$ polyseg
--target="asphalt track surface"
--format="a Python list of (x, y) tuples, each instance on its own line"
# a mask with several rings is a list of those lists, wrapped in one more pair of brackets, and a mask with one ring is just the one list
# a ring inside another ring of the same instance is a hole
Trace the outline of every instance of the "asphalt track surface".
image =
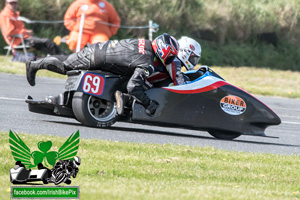
[(74, 119), (39, 114), (29, 112), (27, 105), (24, 100), (28, 94), (38, 101), (48, 95), (56, 95), (62, 92), (65, 80), (59, 79), (37, 77), (36, 86), (32, 88), (27, 82), (25, 76), (5, 74), (0, 74), (0, 131), (8, 132), (10, 130), (19, 133), (26, 133), (50, 135), (65, 136), (70, 136), (70, 134), (79, 130), (81, 138), (85, 138), (142, 143), (169, 144), (196, 146), (209, 146), (220, 149), (236, 151), (260, 153), (267, 153), (287, 155), (295, 154), (300, 155), (300, 99), (292, 99), (276, 97), (271, 97), (255, 96), (270, 107), (274, 111), (278, 114), (282, 121), (280, 125), (267, 128), (266, 133), (268, 137), (246, 136), (241, 136), (234, 140), (230, 141), (215, 139), (206, 132), (174, 128), (163, 128), (155, 126), (148, 126), (130, 123), (118, 122), (108, 129), (103, 129), (87, 127), (82, 125)]

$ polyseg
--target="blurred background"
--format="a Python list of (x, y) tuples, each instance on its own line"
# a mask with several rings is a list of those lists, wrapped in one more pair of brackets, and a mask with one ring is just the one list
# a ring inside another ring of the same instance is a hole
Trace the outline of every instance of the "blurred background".
[[(194, 38), (202, 45), (202, 57), (199, 63), (207, 65), (230, 66), (251, 66), (285, 70), (300, 71), (300, 0), (218, 0), (216, 1), (205, 0), (108, 0), (115, 8), (121, 19), (121, 26), (147, 26), (150, 19), (159, 25), (159, 31), (153, 34), (153, 38), (164, 32), (174, 35), (178, 39), (184, 35)], [(32, 20), (44, 20), (48, 21), (63, 20), (65, 12), (74, 0), (19, 0), (20, 10), (20, 15)], [(33, 29), (35, 35), (52, 39), (57, 35), (64, 36), (69, 33), (62, 23), (48, 24), (34, 23), (36, 24), (25, 24), (26, 28)], [(148, 29), (124, 28), (121, 27), (116, 35), (110, 39), (115, 39), (134, 38), (141, 37), (148, 38)], [(2, 36), (0, 38), (0, 47), (7, 46)], [(0, 9), (4, 7), (5, 1), (0, 1)], [(7, 52), (2, 48), (0, 48), (0, 54), (4, 54)], [(68, 49), (62, 43), (61, 48)]]

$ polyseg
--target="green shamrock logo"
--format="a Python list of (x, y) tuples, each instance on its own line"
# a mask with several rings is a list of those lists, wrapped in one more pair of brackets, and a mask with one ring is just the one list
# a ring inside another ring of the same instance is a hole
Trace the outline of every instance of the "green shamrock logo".
[(54, 166), (58, 157), (58, 153), (54, 151), (52, 151), (48, 152), (52, 146), (52, 142), (50, 141), (44, 142), (40, 141), (38, 144), (38, 147), (40, 151), (33, 151), (31, 155), (34, 161), (34, 164), (37, 165), (40, 163), (44, 162), (46, 165), (47, 166), (51, 165)]
[(79, 131), (71, 135), (59, 149), (58, 152), (54, 151), (49, 151), (52, 146), (52, 141), (41, 141), (37, 144), (39, 151), (35, 151), (31, 152), (27, 145), (24, 143), (18, 135), (10, 130), (9, 136), (9, 140), (11, 152), (15, 160), (16, 161), (20, 161), (24, 164), (27, 169), (37, 166), (39, 163), (43, 163), (46, 167), (50, 165), (54, 166), (57, 161), (62, 160), (72, 160), (76, 155), (79, 148)]

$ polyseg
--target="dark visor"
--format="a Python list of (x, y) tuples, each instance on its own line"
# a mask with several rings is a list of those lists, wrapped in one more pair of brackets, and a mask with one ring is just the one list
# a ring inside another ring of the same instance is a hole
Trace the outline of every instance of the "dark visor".
[(200, 56), (192, 55), (189, 57), (189, 62), (193, 65), (195, 66), (198, 62), (200, 60)]

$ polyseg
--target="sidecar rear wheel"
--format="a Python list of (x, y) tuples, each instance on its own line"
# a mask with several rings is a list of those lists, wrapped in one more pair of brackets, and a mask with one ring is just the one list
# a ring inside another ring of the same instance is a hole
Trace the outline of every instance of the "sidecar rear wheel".
[(237, 132), (223, 131), (215, 130), (213, 131), (209, 131), (208, 130), (209, 134), (218, 139), (228, 140), (232, 140), (240, 136), (242, 134)]
[(116, 106), (114, 102), (102, 99), (92, 96), (80, 92), (76, 92), (73, 97), (72, 104), (72, 108), (75, 116), (78, 121), (87, 126), (98, 127), (103, 127), (101, 128), (109, 127), (117, 121), (119, 117), (116, 110)]

